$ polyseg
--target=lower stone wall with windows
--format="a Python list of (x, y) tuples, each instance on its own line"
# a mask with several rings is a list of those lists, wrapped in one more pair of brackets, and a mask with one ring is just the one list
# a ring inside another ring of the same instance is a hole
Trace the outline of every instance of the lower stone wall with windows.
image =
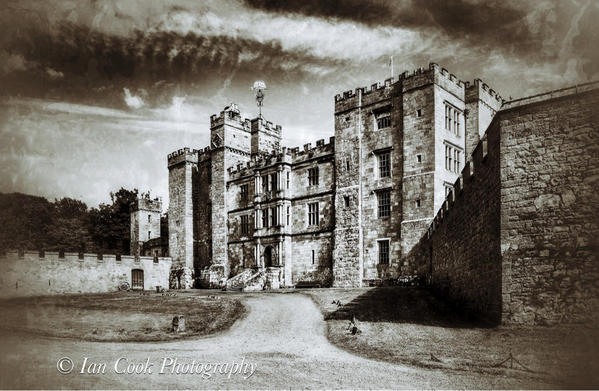
[(119, 286), (126, 282), (131, 287), (133, 283), (133, 270), (143, 270), (143, 290), (155, 290), (157, 285), (167, 290), (169, 286), (169, 275), (171, 267), (171, 258), (163, 257), (145, 257), (121, 256), (119, 261), (115, 255), (82, 254), (81, 259), (78, 253), (65, 253), (63, 257), (57, 252), (40, 252), (26, 251), (20, 254), (16, 250), (0, 255), (0, 297), (39, 296), (43, 295), (110, 292), (119, 290)]

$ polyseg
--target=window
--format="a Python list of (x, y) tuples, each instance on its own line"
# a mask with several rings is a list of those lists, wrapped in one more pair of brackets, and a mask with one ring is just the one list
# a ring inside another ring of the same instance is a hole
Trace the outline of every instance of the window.
[(344, 196), (344, 199), (345, 207), (349, 207), (350, 205), (350, 197), (348, 196)]
[(241, 233), (244, 234), (248, 234), (249, 230), (249, 216), (247, 215), (242, 215), (241, 218)]
[(454, 121), (453, 126), (454, 124), (454, 128), (453, 130), (456, 135), (459, 136), (459, 123), (460, 123), (459, 119), (460, 113), (456, 110), (454, 110)]
[(462, 114), (461, 111), (450, 105), (446, 103), (445, 108), (445, 129), (453, 133), (457, 136), (461, 135), (460, 134), (460, 118)]
[(420, 155), (417, 155), (417, 162), (420, 163), (422, 162), (422, 155), (418, 154)]
[(311, 225), (319, 225), (319, 204), (317, 201), (316, 203), (312, 203), (308, 204), (308, 224)]
[(151, 236), (151, 231), (148, 231), (148, 240), (150, 240)]
[(277, 173), (273, 173), (272, 175), (271, 173), (271, 190), (274, 191), (278, 190), (278, 186)]
[(273, 207), (270, 211), (271, 223), (271, 227), (276, 227), (278, 224), (278, 214), (277, 207)]
[(286, 224), (289, 225), (290, 223), (290, 208), (291, 207), (287, 206), (286, 211), (287, 211), (286, 216)]
[(387, 217), (390, 216), (390, 190), (383, 190), (385, 191), (380, 191), (377, 193), (378, 201), (378, 216), (379, 218), (383, 217)]
[(419, 199), (418, 198), (415, 202), (416, 208), (420, 208), (421, 204), (421, 200)]
[(376, 120), (377, 130), (378, 130), (391, 127), (391, 120), (390, 111), (385, 111), (387, 112), (383, 112), (376, 114)]
[(264, 228), (268, 228), (269, 219), (268, 218), (268, 208), (262, 210), (262, 227)]
[(445, 190), (445, 197), (447, 198), (450, 193), (452, 194), (452, 198), (455, 199), (455, 195), (453, 193), (453, 186), (450, 184), (446, 183), (444, 184)]
[(286, 173), (286, 188), (289, 189), (290, 185), (290, 173), (288, 170)]
[(454, 149), (454, 172), (459, 173), (460, 171), (460, 151), (456, 149), (455, 151)]
[(418, 109), (416, 113), (417, 115), (417, 117), (421, 117), (422, 115), (422, 110), (420, 109)]
[(148, 222), (151, 222), (151, 216), (152, 215), (148, 214)]
[(378, 155), (379, 170), (379, 174), (380, 178), (389, 177), (390, 175), (390, 167), (391, 169), (390, 160), (390, 154), (389, 152), (385, 152)]
[(315, 250), (312, 250), (312, 265), (316, 264), (315, 263)]
[(315, 168), (310, 168), (308, 171), (308, 178), (309, 186), (314, 186), (319, 184), (319, 168), (317, 167), (313, 167)]
[(384, 265), (388, 265), (389, 263), (389, 241), (390, 240), (387, 239), (383, 240), (378, 240), (378, 258), (379, 264)]
[(269, 177), (268, 175), (263, 175), (262, 178), (262, 187), (263, 193), (267, 193), (268, 191), (269, 185), (268, 187)]
[(248, 200), (248, 191), (249, 187), (248, 184), (243, 184), (245, 185), (241, 185), (240, 189), (241, 199), (242, 202), (247, 202)]
[(349, 171), (350, 169), (350, 163), (349, 159), (346, 159), (346, 170)]
[(451, 171), (455, 173), (459, 173), (461, 169), (461, 157), (462, 151), (452, 145), (446, 144), (445, 147), (445, 170)]

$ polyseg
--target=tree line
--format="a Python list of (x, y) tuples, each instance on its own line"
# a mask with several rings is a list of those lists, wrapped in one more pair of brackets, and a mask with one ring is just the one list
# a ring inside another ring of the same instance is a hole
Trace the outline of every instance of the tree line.
[(82, 201), (66, 197), (51, 202), (43, 197), (17, 193), (0, 193), (0, 250), (14, 249), (80, 252), (130, 254), (130, 205), (138, 198), (138, 189), (130, 190), (123, 188), (110, 193), (111, 203), (107, 204), (103, 203), (96, 207), (90, 208)]

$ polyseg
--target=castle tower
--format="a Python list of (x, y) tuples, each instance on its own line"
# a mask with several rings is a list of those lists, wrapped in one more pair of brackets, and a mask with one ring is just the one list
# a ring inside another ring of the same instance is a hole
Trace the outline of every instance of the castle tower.
[(370, 89), (359, 88), (336, 97), (335, 106), (335, 139), (336, 183), (333, 270), (335, 286), (359, 286), (370, 281), (386, 278), (399, 264), (401, 244), (400, 240), (402, 156), (402, 118), (401, 85), (388, 78), (382, 86), (375, 84)]
[[(426, 231), (437, 211), (441, 208), (465, 164), (466, 141), (469, 129), (466, 120), (466, 85), (437, 64), (430, 64), (428, 69), (421, 68), (410, 74), (406, 72), (400, 75), (399, 80), (387, 79), (384, 85), (373, 84), (370, 89), (360, 88), (335, 97), (336, 181), (334, 262), (333, 271), (336, 286), (356, 286), (386, 279), (398, 274), (410, 273), (409, 266), (405, 261), (413, 247)], [(478, 124), (477, 130), (490, 121), (491, 116)]]
[(281, 125), (273, 125), (271, 122), (267, 121), (261, 116), (251, 120), (251, 152), (252, 156), (259, 154), (269, 154), (275, 151), (279, 152), (281, 148), (280, 144), (281, 140)]
[(497, 93), (486, 84), (479, 79), (475, 79), (473, 84), (466, 82), (466, 93), (465, 97), (466, 103), (466, 119), (467, 137), (465, 151), (467, 159), (469, 159), (474, 149), (486, 131), (496, 113), (500, 110), (503, 100)]
[(151, 200), (148, 195), (147, 197), (138, 198), (136, 202), (131, 205), (131, 211), (130, 216), (131, 222), (130, 226), (131, 234), (130, 254), (136, 256), (140, 256), (143, 245), (143, 243), (156, 238), (160, 238), (160, 220), (162, 209), (162, 204), (161, 200), (157, 198)]
[(183, 148), (168, 155), (169, 183), (169, 200), (168, 221), (169, 243), (169, 254), (172, 259), (172, 269), (171, 288), (187, 288), (193, 287), (194, 269), (194, 240), (193, 218), (194, 208), (192, 200), (192, 175), (198, 164), (198, 151), (187, 148)]
[[(222, 284), (223, 280), (229, 278), (230, 270), (228, 259), (228, 249), (227, 238), (228, 234), (227, 219), (228, 210), (227, 197), (228, 168), (233, 167), (240, 163), (247, 163), (250, 159), (250, 146), (251, 140), (250, 121), (241, 118), (240, 112), (236, 104), (232, 104), (221, 111), (220, 116), (211, 116), (210, 189), (209, 199), (199, 198), (194, 202), (198, 205), (211, 203), (211, 233), (205, 232), (207, 236), (211, 237), (211, 255), (209, 271), (204, 285), (213, 286)], [(202, 183), (203, 187), (208, 183)]]

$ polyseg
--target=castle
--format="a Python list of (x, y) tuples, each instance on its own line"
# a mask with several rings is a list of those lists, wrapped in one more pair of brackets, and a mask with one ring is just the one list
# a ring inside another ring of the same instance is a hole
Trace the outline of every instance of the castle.
[(249, 279), (257, 273), (263, 275), (270, 287), (290, 286), (306, 282), (345, 287), (358, 287), (411, 273), (414, 268), (404, 260), (426, 231), (460, 174), (468, 157), (503, 103), (501, 97), (479, 79), (466, 84), (434, 63), (427, 68), (401, 74), (398, 80), (389, 79), (382, 85), (356, 89), (335, 97), (335, 136), (300, 148), (288, 148), (281, 145), (282, 128), (262, 118), (243, 119), (236, 105), (232, 104), (210, 119), (210, 146), (200, 150), (185, 148), (168, 155), (170, 204), (168, 212), (169, 252), (181, 286), (220, 287), (233, 276)]
[(126, 285), (134, 289), (215, 287), (249, 290), (303, 285), (345, 287), (376, 285), (397, 278), (417, 277), (457, 307), (494, 323), (539, 324), (599, 321), (599, 110), (599, 82), (591, 82), (505, 102), (481, 80), (466, 84), (433, 63), (428, 67), (369, 88), (359, 88), (335, 97), (335, 137), (292, 149), (281, 146), (282, 128), (261, 118), (243, 119), (234, 103), (211, 117), (211, 145), (201, 150), (183, 148), (168, 155), (169, 183), (168, 232), (161, 218), (162, 201), (143, 196), (131, 207), (131, 256), (36, 251), (11, 251), (0, 254), (0, 293), (6, 297), (59, 293), (106, 292)]
[(492, 322), (537, 324), (597, 321), (599, 312), (599, 191), (599, 119), (596, 108), (599, 103), (599, 82), (592, 82), (506, 102), (483, 81), (463, 82), (435, 64), (384, 82), (335, 96), (335, 137), (291, 149), (281, 145), (282, 128), (261, 118), (243, 119), (234, 103), (210, 118), (210, 146), (200, 150), (184, 148), (168, 155), (170, 205), (168, 210), (169, 254), (172, 259), (171, 287), (223, 287), (249, 290), (303, 285), (345, 287), (373, 286), (397, 278), (417, 276), (455, 305)]

